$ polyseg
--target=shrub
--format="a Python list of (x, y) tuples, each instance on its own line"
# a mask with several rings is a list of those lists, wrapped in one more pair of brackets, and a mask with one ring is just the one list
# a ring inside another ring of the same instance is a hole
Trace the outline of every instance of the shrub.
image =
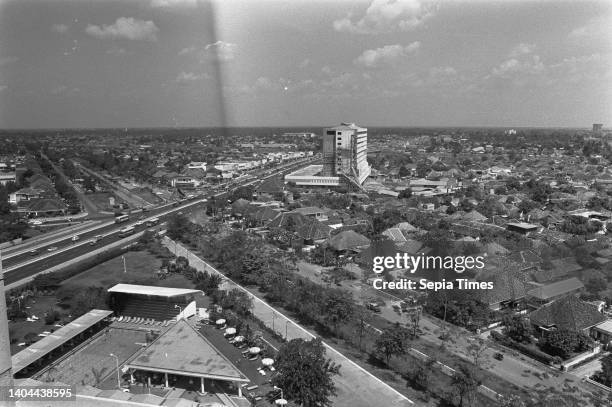
[(555, 363), (555, 358), (552, 356), (536, 348), (532, 345), (526, 345), (515, 341), (495, 331), (491, 331), (490, 336), (495, 340), (506, 346), (514, 349), (543, 363), (550, 364)]
[(44, 321), (45, 320), (45, 325), (50, 325), (54, 323), (59, 319), (59, 315), (58, 311), (54, 310), (50, 310), (45, 313)]

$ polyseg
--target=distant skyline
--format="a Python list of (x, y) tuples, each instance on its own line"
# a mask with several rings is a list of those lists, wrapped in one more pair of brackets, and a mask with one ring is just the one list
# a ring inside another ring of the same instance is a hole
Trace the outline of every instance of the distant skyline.
[(321, 127), (349, 121), (368, 127), (556, 127), (590, 128), (592, 123), (603, 123), (606, 128), (612, 127), (612, 1), (430, 1), (408, 0), (336, 1), (161, 0), (113, 1), (0, 0), (0, 128), (233, 127)]

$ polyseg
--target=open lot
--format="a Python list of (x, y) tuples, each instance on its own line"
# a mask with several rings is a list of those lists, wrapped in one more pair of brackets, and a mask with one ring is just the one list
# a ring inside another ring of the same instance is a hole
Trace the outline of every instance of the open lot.
[[(84, 272), (65, 281), (63, 285), (67, 284), (85, 286), (98, 286), (109, 287), (119, 283), (150, 285), (178, 288), (192, 288), (194, 284), (183, 276), (178, 274), (172, 274), (161, 281), (155, 274), (160, 268), (162, 261), (145, 251), (129, 251), (124, 256), (120, 256), (98, 265)], [(123, 257), (125, 258), (126, 272), (124, 272)]]
[[(113, 197), (114, 195), (110, 193), (106, 192), (97, 192), (95, 193), (87, 194), (87, 196), (92, 203), (101, 211), (112, 211), (113, 209), (110, 204), (109, 198)], [(115, 201), (118, 202), (118, 200)]]
[[(11, 354), (15, 354), (25, 348), (18, 345), (25, 341), (24, 337), (30, 333), (37, 335), (44, 331), (51, 331), (59, 328), (52, 325), (46, 325), (44, 319), (44, 314), (49, 311), (54, 310), (60, 312), (60, 320), (68, 315), (61, 308), (56, 305), (56, 300), (55, 296), (40, 296), (42, 297), (29, 298), (26, 303), (26, 311), (29, 317), (35, 316), (39, 319), (30, 323), (27, 319), (9, 322), (9, 329), (11, 341)], [(36, 336), (37, 340), (41, 338)]]

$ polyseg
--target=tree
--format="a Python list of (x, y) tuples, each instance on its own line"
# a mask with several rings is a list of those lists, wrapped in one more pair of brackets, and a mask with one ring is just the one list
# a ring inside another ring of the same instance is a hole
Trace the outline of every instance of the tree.
[(222, 307), (234, 310), (238, 315), (244, 316), (249, 315), (253, 306), (253, 302), (251, 296), (244, 291), (236, 288), (229, 291), (230, 292), (221, 291), (221, 293), (225, 293), (221, 297), (219, 302)]
[(399, 192), (398, 198), (403, 199), (409, 199), (412, 195), (412, 190), (411, 188), (407, 188)]
[(592, 344), (592, 339), (582, 333), (566, 329), (560, 329), (558, 330), (552, 331), (547, 334), (541, 346), (544, 351), (554, 356), (559, 356), (564, 359), (567, 359), (574, 352), (587, 350)]
[(325, 356), (326, 351), (320, 338), (307, 341), (300, 339), (294, 339), (282, 345), (277, 356), (275, 365), (278, 373), (272, 378), (272, 384), (282, 388), (287, 399), (305, 407), (332, 407), (330, 398), (336, 395), (336, 389), (333, 379), (334, 375), (339, 374), (340, 366), (335, 364)]
[(194, 276), (194, 284), (196, 289), (203, 291), (205, 295), (209, 296), (217, 290), (219, 286), (222, 281), (222, 277), (217, 274), (210, 274), (205, 271), (199, 272)]
[(185, 215), (176, 214), (171, 216), (168, 222), (167, 233), (170, 238), (174, 240), (181, 239), (188, 231), (189, 233), (191, 223)]
[(378, 354), (384, 356), (387, 365), (388, 366), (391, 355), (401, 356), (406, 354), (407, 350), (406, 342), (408, 338), (408, 334), (407, 330), (399, 325), (399, 323), (395, 323), (392, 327), (385, 329), (375, 342), (375, 349)]
[(472, 356), (474, 365), (481, 368), (481, 359), (483, 355), (484, 357), (485, 351), (489, 348), (485, 340), (481, 338), (475, 338), (470, 344), (467, 348), (468, 353)]
[(586, 279), (585, 286), (586, 290), (592, 293), (598, 293), (599, 291), (607, 289), (607, 281), (605, 277), (600, 273), (598, 273), (591, 276)]
[(519, 315), (510, 315), (505, 317), (503, 321), (505, 326), (503, 330), (503, 334), (514, 340), (518, 342), (525, 343), (532, 343), (532, 329), (529, 320)]
[(362, 306), (358, 306), (353, 314), (353, 318), (356, 323), (356, 327), (355, 329), (358, 336), (358, 348), (361, 353), (362, 350), (362, 342), (366, 332), (367, 327), (372, 318), (371, 312)]
[(596, 378), (604, 384), (608, 386), (612, 386), (612, 354), (608, 354), (603, 358), (601, 360), (602, 370), (596, 374)]
[(95, 192), (96, 190), (96, 182), (94, 178), (90, 176), (88, 176), (84, 178), (83, 183), (83, 188), (85, 192), (90, 191)]
[(408, 315), (410, 326), (412, 329), (412, 337), (416, 337), (418, 332), (419, 326), (422, 309), (421, 305), (410, 310), (409, 311), (409, 315)]
[(481, 380), (474, 369), (462, 364), (455, 373), (452, 379), (452, 386), (459, 400), (459, 407), (463, 407), (465, 405), (471, 405), (476, 397), (476, 392), (481, 383)]
[(34, 332), (29, 332), (24, 335), (24, 339), (26, 343), (26, 344), (30, 344), (36, 341), (38, 337), (38, 334)]
[(526, 407), (526, 405), (524, 401), (522, 401), (518, 395), (499, 395), (498, 398), (498, 407)]
[(326, 292), (326, 297), (323, 309), (324, 311), (324, 321), (332, 325), (334, 329), (334, 333), (338, 334), (338, 324), (342, 321), (348, 321), (353, 316), (355, 309), (355, 304), (351, 294), (341, 289), (331, 289)]
[(412, 379), (413, 383), (417, 385), (420, 389), (424, 390), (428, 389), (432, 371), (433, 365), (436, 363), (435, 359), (431, 358), (423, 362), (418, 361), (418, 366), (414, 370), (412, 374)]

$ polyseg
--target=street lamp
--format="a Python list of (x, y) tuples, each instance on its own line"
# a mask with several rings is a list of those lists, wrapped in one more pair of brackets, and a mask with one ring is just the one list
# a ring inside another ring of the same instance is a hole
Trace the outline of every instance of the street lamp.
[(288, 325), (290, 321), (291, 320), (287, 320), (286, 322), (285, 329), (285, 339), (288, 340)]
[(272, 330), (275, 331), (275, 318), (276, 314), (273, 310), (272, 318), (273, 316), (272, 326), (273, 324)]
[(119, 357), (112, 353), (108, 354), (112, 357), (114, 357), (116, 361), (117, 379), (117, 385), (120, 390), (121, 387), (120, 377), (119, 366)]

